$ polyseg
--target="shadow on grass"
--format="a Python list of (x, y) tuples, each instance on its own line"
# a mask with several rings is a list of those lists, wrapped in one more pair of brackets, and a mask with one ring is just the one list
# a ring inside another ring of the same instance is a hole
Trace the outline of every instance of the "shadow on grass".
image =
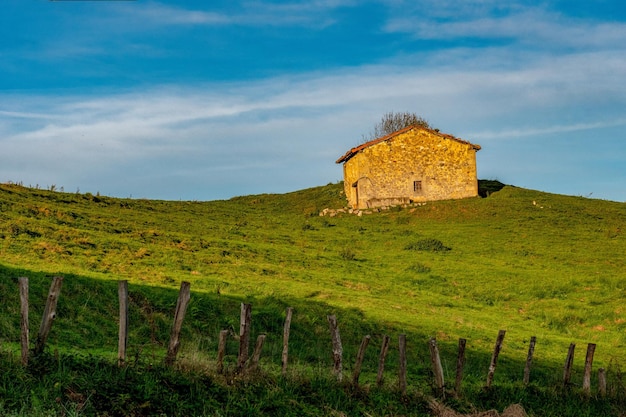
[[(130, 313), (129, 356), (126, 367), (116, 367), (118, 316), (118, 282), (65, 274), (57, 314), (45, 352), (26, 369), (17, 365), (20, 334), (20, 313), (17, 279), (23, 275), (29, 278), (31, 335), (36, 334), (52, 275), (0, 265), (0, 292), (4, 301), (0, 309), (0, 336), (3, 343), (11, 346), (2, 357), (4, 391), (0, 391), (0, 412), (15, 412), (25, 409), (92, 415), (154, 415), (160, 413), (168, 415), (332, 415), (334, 411), (350, 415), (376, 414), (425, 415), (428, 398), (433, 392), (428, 345), (429, 334), (407, 333), (408, 397), (397, 393), (398, 362), (397, 337), (402, 330), (371, 322), (357, 309), (341, 309), (319, 301), (270, 297), (244, 298), (193, 291), (181, 337), (180, 365), (172, 369), (162, 366), (178, 294), (177, 289), (129, 283)], [(472, 351), (468, 353), (461, 399), (448, 398), (447, 402), (458, 410), (503, 408), (512, 403), (519, 403), (537, 415), (619, 415), (616, 410), (626, 406), (621, 373), (607, 400), (592, 398), (581, 401), (584, 396), (576, 389), (566, 392), (557, 389), (559, 364), (537, 362), (533, 371), (533, 383), (525, 388), (520, 381), (524, 364), (501, 357), (493, 388), (482, 389), (492, 353)], [(216, 374), (214, 361), (220, 329), (229, 329), (231, 333), (226, 352), (226, 374), (232, 376), (238, 351), (239, 316), (241, 302), (252, 303), (252, 344), (258, 334), (267, 334), (261, 362), (261, 373), (255, 378), (225, 378)], [(337, 315), (344, 348), (344, 380), (349, 381), (361, 339), (366, 334), (373, 336), (366, 352), (359, 389), (347, 383), (338, 384), (331, 377), (331, 341), (326, 317), (329, 313)], [(287, 306), (294, 308), (289, 347), (290, 369), (286, 379), (280, 377), (283, 325)], [(385, 383), (380, 389), (375, 384), (380, 342), (384, 333), (392, 336), (392, 346), (386, 362)], [(442, 340), (439, 344), (448, 382), (455, 379), (456, 343)]]
[(499, 191), (507, 185), (497, 180), (478, 180), (478, 190), (479, 196), (485, 198), (494, 193)]

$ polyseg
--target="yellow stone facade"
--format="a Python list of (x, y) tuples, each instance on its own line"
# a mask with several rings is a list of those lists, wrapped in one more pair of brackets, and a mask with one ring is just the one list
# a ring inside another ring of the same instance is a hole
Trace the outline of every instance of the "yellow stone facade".
[(335, 162), (343, 163), (345, 192), (349, 207), (360, 209), (427, 201), (473, 197), (478, 195), (476, 160), (476, 153), (481, 147), (447, 134), (417, 126), (411, 126), (386, 136), (370, 141), (352, 149)]

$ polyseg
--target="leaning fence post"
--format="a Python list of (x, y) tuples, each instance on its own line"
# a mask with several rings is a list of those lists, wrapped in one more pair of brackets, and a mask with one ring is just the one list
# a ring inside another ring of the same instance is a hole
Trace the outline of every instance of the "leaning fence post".
[(244, 370), (245, 364), (248, 359), (249, 351), (250, 332), (251, 324), (251, 311), (252, 305), (245, 303), (241, 303), (240, 322), (239, 346), (238, 359), (237, 372), (240, 372)]
[(399, 334), (399, 357), (400, 361), (399, 368), (399, 389), (401, 394), (404, 395), (406, 394), (407, 384), (407, 368), (406, 345), (406, 334)]
[(283, 347), (281, 360), (282, 370), (282, 375), (285, 376), (287, 371), (288, 361), (288, 345), (290, 333), (290, 326), (292, 317), (293, 309), (292, 307), (288, 307), (286, 311), (286, 317), (284, 325), (283, 338)]
[(604, 398), (606, 396), (607, 390), (607, 383), (605, 369), (601, 367), (598, 371), (598, 390), (600, 397)]
[(21, 320), (20, 324), (21, 330), (21, 362), (24, 367), (28, 364), (29, 346), (29, 302), (28, 298), (29, 288), (29, 282), (27, 276), (18, 278), (20, 298), (20, 304)]
[(336, 376), (338, 381), (342, 381), (342, 355), (343, 351), (338, 326), (337, 320), (335, 315), (328, 315), (327, 317), (329, 324), (331, 334), (333, 350), (333, 372)]
[(585, 363), (583, 382), (582, 388), (585, 395), (589, 395), (591, 386), (591, 375), (593, 359), (596, 346), (596, 344), (590, 343), (588, 345)]
[(261, 352), (266, 336), (265, 334), (262, 334), (258, 336), (253, 354), (248, 369), (251, 371), (255, 371), (258, 367), (258, 363), (260, 359)]
[(570, 385), (571, 372), (573, 363), (575, 347), (575, 343), (571, 343), (569, 347), (567, 356), (564, 367), (563, 380), (564, 387), (566, 388)]
[(360, 374), (363, 360), (364, 360), (365, 351), (370, 341), (371, 337), (370, 335), (366, 335), (362, 340), (358, 353), (353, 374), (353, 379), (352, 381), (355, 386), (358, 385), (358, 381)]
[(229, 332), (228, 330), (221, 330), (219, 336), (218, 346), (217, 363), (217, 373), (220, 374), (223, 372), (223, 360), (225, 355), (226, 343)]
[(530, 340), (529, 346), (526, 363), (525, 365), (523, 381), (524, 385), (528, 385), (529, 384), (530, 376), (530, 370), (534, 353), (535, 346), (536, 342), (536, 336), (532, 336)]
[(463, 374), (463, 370), (465, 363), (465, 357), (466, 339), (460, 337), (458, 344), (458, 350), (456, 370), (455, 390), (455, 394), (458, 396), (461, 390), (461, 385)]
[(437, 389), (439, 395), (443, 396), (445, 395), (444, 386), (445, 385), (443, 371), (436, 339), (434, 337), (429, 340), (429, 346), (431, 362), (432, 370), (434, 375), (435, 381), (435, 385)]
[(388, 335), (384, 335), (380, 352), (379, 357), (379, 362), (376, 383), (378, 387), (382, 386), (383, 382), (385, 362), (389, 347), (390, 338)]
[(185, 314), (190, 298), (190, 283), (183, 281), (181, 285), (173, 322), (168, 349), (165, 361), (166, 365), (171, 366), (175, 361), (180, 345), (179, 338)]
[(497, 362), (499, 354), (501, 350), (506, 331), (504, 330), (500, 330), (494, 347), (494, 350), (489, 368), (486, 387), (488, 388), (491, 386), (494, 376)]
[(118, 282), (119, 313), (119, 325), (118, 348), (118, 366), (123, 366), (126, 360), (126, 354), (128, 338), (128, 325), (129, 321), (128, 314), (128, 282), (124, 280)]
[(34, 353), (38, 354), (42, 353), (53, 322), (56, 316), (56, 308), (62, 285), (63, 277), (58, 276), (53, 278), (50, 288), (44, 311), (40, 328), (35, 346)]

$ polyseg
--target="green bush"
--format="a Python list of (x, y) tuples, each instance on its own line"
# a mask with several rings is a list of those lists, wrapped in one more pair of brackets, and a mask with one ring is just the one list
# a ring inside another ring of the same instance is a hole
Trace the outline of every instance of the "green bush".
[(425, 265), (420, 263), (416, 263), (408, 267), (407, 270), (408, 272), (419, 273), (429, 273), (431, 270), (431, 268)]
[(452, 249), (446, 246), (439, 240), (432, 238), (426, 238), (415, 242), (410, 243), (404, 247), (406, 248), (404, 249), (409, 250), (430, 251), (435, 252), (449, 251)]

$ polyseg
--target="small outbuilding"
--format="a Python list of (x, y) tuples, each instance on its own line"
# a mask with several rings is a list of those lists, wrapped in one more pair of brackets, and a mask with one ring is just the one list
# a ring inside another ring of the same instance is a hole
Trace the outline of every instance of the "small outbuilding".
[(378, 138), (351, 149), (335, 162), (343, 164), (345, 194), (350, 208), (361, 209), (447, 199), (457, 199), (478, 196), (476, 153), (482, 147), (447, 134), (420, 126), (410, 126), (383, 137)]

